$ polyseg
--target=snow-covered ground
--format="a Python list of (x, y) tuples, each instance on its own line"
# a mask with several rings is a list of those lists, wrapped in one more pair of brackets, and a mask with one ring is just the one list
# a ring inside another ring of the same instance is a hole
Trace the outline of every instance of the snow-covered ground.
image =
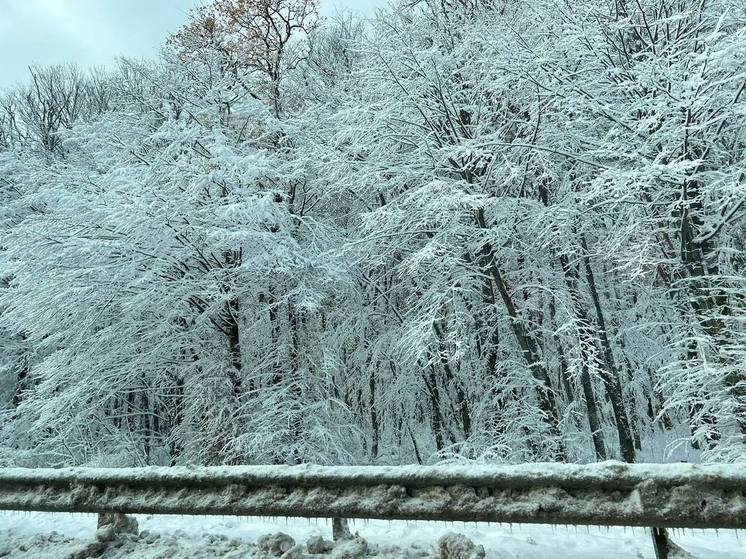
[[(355, 521), (351, 523), (352, 532), (358, 532), (369, 544), (369, 554), (386, 557), (432, 557), (436, 554), (438, 537), (450, 531), (461, 533), (485, 547), (487, 559), (599, 559), (634, 559), (654, 557), (649, 534), (644, 529), (555, 527), (538, 525), (509, 525), (420, 522)], [(330, 523), (322, 520), (137, 515), (141, 538), (125, 538), (107, 551), (103, 557), (121, 559), (129, 557), (138, 559), (247, 558), (255, 553), (254, 543), (263, 535), (280, 531), (289, 534), (301, 545), (314, 536), (332, 537)], [(96, 515), (0, 512), (0, 558), (62, 559), (83, 548), (95, 538)], [(697, 559), (741, 559), (746, 557), (746, 535), (730, 531), (686, 531), (674, 531), (674, 540)]]

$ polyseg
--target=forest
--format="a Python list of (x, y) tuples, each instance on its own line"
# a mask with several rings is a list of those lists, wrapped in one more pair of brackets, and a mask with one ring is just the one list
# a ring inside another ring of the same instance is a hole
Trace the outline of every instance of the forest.
[(349, 14), (321, 18), (316, 0), (215, 0), (193, 11), (152, 60), (121, 59), (93, 72), (70, 65), (31, 68), (27, 82), (0, 92), (0, 466), (109, 466), (255, 464), (427, 464), (447, 462), (587, 462), (616, 459), (632, 462), (733, 462), (746, 460), (746, 3), (734, 0), (397, 0), (369, 19)]

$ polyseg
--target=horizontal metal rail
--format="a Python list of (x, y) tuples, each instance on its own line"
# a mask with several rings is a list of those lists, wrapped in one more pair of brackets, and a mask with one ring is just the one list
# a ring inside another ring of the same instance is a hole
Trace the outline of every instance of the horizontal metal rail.
[(422, 520), (698, 528), (746, 528), (746, 464), (707, 466), (684, 464), (630, 464), (608, 462), (590, 465), (542, 464), (479, 466), (331, 467), (314, 466), (254, 466), (97, 469), (77, 468), (55, 469), (0, 469), (0, 510), (68, 512), (323, 517)]

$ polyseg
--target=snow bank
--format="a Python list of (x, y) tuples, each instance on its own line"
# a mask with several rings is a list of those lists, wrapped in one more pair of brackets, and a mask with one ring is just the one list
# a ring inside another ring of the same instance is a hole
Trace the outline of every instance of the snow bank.
[[(438, 540), (450, 532), (464, 535), (477, 546), (483, 546), (488, 559), (543, 559), (555, 557), (565, 559), (636, 559), (654, 556), (649, 533), (646, 529), (598, 528), (582, 529), (536, 525), (507, 525), (472, 523), (357, 521), (351, 528), (365, 537), (368, 549), (367, 559), (437, 559), (440, 555)], [(196, 558), (261, 559), (255, 544), (263, 535), (284, 532), (299, 542), (304, 542), (331, 534), (331, 521), (299, 519), (276, 520), (256, 518), (140, 515), (136, 518), (142, 530), (139, 538), (123, 537), (120, 544), (107, 549), (104, 559), (191, 559)], [(93, 540), (96, 530), (96, 515), (35, 513), (0, 513), (0, 556), (4, 559), (64, 559)], [(741, 559), (746, 556), (746, 536), (739, 539), (734, 531), (675, 530), (672, 534), (675, 541), (697, 559)], [(330, 559), (330, 549), (322, 553), (307, 553), (317, 559)]]

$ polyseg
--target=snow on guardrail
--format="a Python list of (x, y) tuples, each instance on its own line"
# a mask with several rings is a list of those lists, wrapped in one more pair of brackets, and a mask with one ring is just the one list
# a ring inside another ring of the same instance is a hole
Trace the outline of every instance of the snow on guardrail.
[(606, 462), (586, 465), (542, 464), (471, 466), (335, 467), (302, 465), (295, 466), (159, 467), (110, 469), (73, 468), (55, 469), (0, 469), (0, 510), (24, 510), (74, 512), (321, 517), (602, 525), (707, 528), (746, 528), (746, 464), (704, 466), (688, 464), (633, 464)]

